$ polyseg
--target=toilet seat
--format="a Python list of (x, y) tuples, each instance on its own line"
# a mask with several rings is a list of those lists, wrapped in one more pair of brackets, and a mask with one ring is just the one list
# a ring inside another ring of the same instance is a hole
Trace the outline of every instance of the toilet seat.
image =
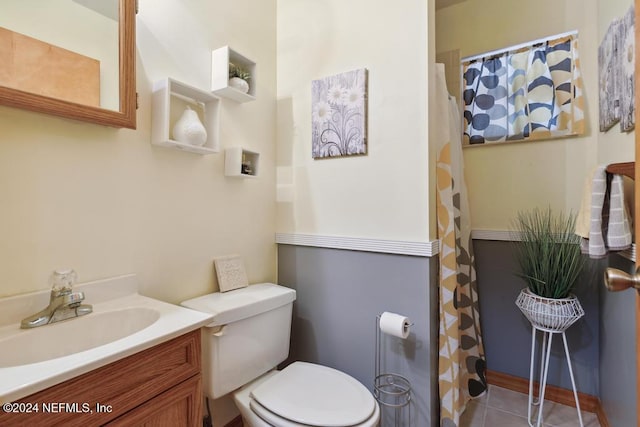
[(371, 426), (376, 425), (379, 417), (379, 408), (372, 395), (363, 385), (352, 377), (340, 371), (323, 366), (304, 362), (296, 362), (260, 384), (251, 391), (250, 409), (269, 424), (281, 427), (318, 427)]
[[(287, 427), (315, 427), (310, 425), (301, 424), (282, 418), (272, 413), (254, 400), (250, 400), (250, 407), (254, 414), (258, 416), (260, 420), (265, 422), (268, 426)], [(379, 425), (380, 410), (378, 405), (376, 405), (373, 415), (363, 423), (353, 426), (348, 427), (374, 427)], [(258, 427), (255, 423), (253, 427)]]

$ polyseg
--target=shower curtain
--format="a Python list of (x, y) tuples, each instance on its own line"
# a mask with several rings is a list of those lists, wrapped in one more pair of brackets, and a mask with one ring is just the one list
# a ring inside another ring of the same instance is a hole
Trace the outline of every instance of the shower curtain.
[(463, 172), (463, 161), (461, 141), (462, 135), (460, 116), (455, 98), (450, 98), (447, 92), (443, 65), (437, 63), (437, 94), (438, 134), (438, 150), (436, 170), (438, 239), (440, 243), (439, 259), (440, 263), (439, 278), (439, 371), (440, 423), (441, 427), (457, 427), (467, 402), (472, 398), (483, 394), (486, 390), (485, 372), (486, 366), (480, 328), (477, 289), (470, 227), (469, 210)]

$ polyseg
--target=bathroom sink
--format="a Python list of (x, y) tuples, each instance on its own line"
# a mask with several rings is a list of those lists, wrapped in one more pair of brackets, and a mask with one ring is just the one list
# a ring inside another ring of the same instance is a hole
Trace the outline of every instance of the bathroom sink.
[(133, 334), (146, 328), (159, 319), (160, 313), (156, 310), (144, 307), (133, 307), (124, 309), (95, 313), (32, 329), (18, 329), (11, 332), (0, 333), (0, 348), (13, 350), (0, 352), (0, 368), (36, 363), (65, 356), (83, 351), (109, 343)]
[(85, 298), (84, 303), (93, 305), (93, 312), (86, 315), (30, 329), (20, 329), (21, 320), (46, 307), (50, 299), (50, 289), (0, 299), (0, 403), (16, 401), (37, 392), (157, 345), (209, 324), (213, 316), (138, 294), (138, 281), (136, 275), (124, 275), (82, 284), (74, 285), (74, 290), (84, 292)]

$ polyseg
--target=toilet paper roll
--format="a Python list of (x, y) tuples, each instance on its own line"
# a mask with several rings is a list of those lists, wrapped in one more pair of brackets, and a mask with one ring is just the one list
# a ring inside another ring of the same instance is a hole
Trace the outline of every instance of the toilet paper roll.
[(387, 334), (401, 338), (405, 339), (409, 336), (410, 328), (410, 321), (407, 317), (402, 315), (389, 312), (385, 312), (381, 314), (379, 325), (381, 331)]

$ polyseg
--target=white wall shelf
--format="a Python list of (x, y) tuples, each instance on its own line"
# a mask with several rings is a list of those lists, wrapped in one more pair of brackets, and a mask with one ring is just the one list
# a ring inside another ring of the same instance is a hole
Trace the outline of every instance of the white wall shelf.
[[(225, 46), (212, 51), (212, 91), (218, 95), (242, 103), (255, 100), (257, 83), (256, 72), (257, 70), (256, 63), (230, 48), (229, 46)], [(248, 81), (249, 87), (248, 93), (244, 93), (229, 85), (229, 62), (240, 66), (248, 71), (251, 77)]]
[(239, 146), (236, 146), (225, 149), (225, 175), (230, 177), (251, 178), (255, 178), (258, 176), (259, 168), (259, 153), (247, 150)]
[[(220, 151), (219, 130), (220, 99), (209, 92), (204, 91), (172, 79), (168, 78), (156, 82), (153, 86), (152, 109), (152, 144), (164, 147), (177, 149), (200, 154), (212, 154)], [(197, 146), (172, 140), (171, 130), (184, 111), (187, 105), (197, 112), (207, 132), (207, 140), (203, 146)]]

